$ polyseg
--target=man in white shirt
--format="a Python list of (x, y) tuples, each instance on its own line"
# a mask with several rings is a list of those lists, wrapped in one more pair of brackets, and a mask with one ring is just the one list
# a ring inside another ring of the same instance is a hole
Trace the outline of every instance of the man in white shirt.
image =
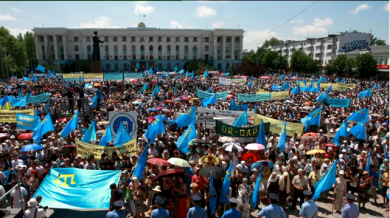
[(97, 168), (95, 164), (93, 163), (94, 159), (90, 158), (89, 157), (87, 161), (89, 161), (85, 164), (84, 165), (84, 169), (95, 170), (97, 170)]
[(149, 156), (152, 155), (155, 157), (158, 157), (158, 151), (154, 148), (154, 144), (150, 144), (148, 151), (148, 154)]
[[(25, 203), (27, 202), (28, 197), (28, 193), (26, 189), (22, 187), (18, 186), (13, 191), (12, 190), (10, 194), (11, 200), (11, 208), (22, 208), (22, 206), (25, 207)], [(15, 186), (17, 183), (15, 180), (12, 184), (12, 186)], [(22, 194), (22, 199), (20, 199), (20, 191)]]
[(31, 198), (27, 203), (29, 208), (26, 210), (23, 217), (26, 218), (46, 218), (47, 216), (46, 212), (42, 209), (38, 208), (38, 203), (36, 199), (35, 198)]
[(12, 155), (13, 160), (11, 161), (12, 169), (15, 170), (15, 166), (22, 165), (24, 164), (23, 160), (19, 159), (18, 160), (18, 155), (15, 151)]

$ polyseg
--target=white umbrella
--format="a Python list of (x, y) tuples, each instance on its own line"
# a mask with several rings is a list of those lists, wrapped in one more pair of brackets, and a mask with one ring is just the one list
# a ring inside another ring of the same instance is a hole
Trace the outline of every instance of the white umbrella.
[(245, 149), (250, 150), (264, 150), (265, 148), (265, 146), (259, 143), (250, 143), (252, 144), (248, 144), (245, 148)]
[(180, 158), (172, 158), (168, 159), (168, 162), (172, 164), (173, 165), (181, 167), (190, 167), (189, 163), (187, 161)]
[(226, 151), (231, 152), (239, 152), (243, 151), (243, 150), (239, 143), (238, 143), (228, 142), (230, 143), (225, 143), (222, 148)]

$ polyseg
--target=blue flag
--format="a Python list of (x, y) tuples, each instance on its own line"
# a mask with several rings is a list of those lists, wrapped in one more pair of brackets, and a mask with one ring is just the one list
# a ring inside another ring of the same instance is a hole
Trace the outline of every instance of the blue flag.
[(177, 66), (176, 68), (175, 66), (174, 71), (177, 72), (178, 70)]
[(137, 177), (138, 180), (141, 180), (143, 176), (144, 170), (145, 172), (146, 162), (148, 148), (148, 144), (147, 144), (144, 149), (141, 155), (137, 161), (137, 164), (135, 169), (134, 170), (133, 175)]
[(331, 85), (325, 90), (327, 91), (331, 91), (332, 89), (332, 85)]
[(282, 80), (285, 76), (285, 74), (284, 74), (280, 76), (279, 79)]
[(19, 98), (13, 98), (9, 100), (11, 107), (26, 107), (27, 102), (26, 97), (21, 97)]
[(193, 80), (195, 78), (194, 73), (195, 72), (192, 72), (191, 77)]
[(344, 83), (345, 83), (345, 79), (343, 78), (341, 82)]
[(145, 84), (144, 82), (144, 85), (142, 89), (141, 89), (139, 93), (140, 95), (145, 91), (146, 91), (148, 87), (146, 82)]
[(359, 92), (358, 98), (363, 98), (372, 96), (372, 93), (370, 89), (366, 89), (366, 90)]
[(38, 80), (37, 76), (34, 74), (33, 78), (33, 82), (37, 82)]
[(204, 107), (207, 107), (207, 105), (212, 104), (216, 105), (217, 101), (217, 93), (214, 93), (214, 95), (212, 97), (204, 99), (203, 101), (202, 99), (202, 103)]
[(139, 62), (138, 61), (136, 64), (136, 68), (138, 68), (139, 70), (140, 66)]
[(78, 128), (78, 123), (79, 111), (78, 109), (68, 122), (64, 129), (60, 132), (61, 137), (65, 139), (74, 129)]
[(18, 92), (18, 98), (19, 98), (23, 97), (22, 93), (19, 87)]
[(213, 179), (212, 172), (210, 172), (210, 176), (209, 183), (210, 183), (209, 187), (210, 193), (209, 203), (210, 213), (211, 216), (215, 214), (216, 202), (216, 191), (214, 185)]
[(174, 94), (178, 94), (177, 93), (178, 86), (177, 83), (175, 83), (174, 92)]
[(247, 88), (248, 87), (252, 86), (252, 81), (251, 81), (247, 84)]
[(49, 206), (50, 208), (77, 209), (106, 209), (110, 207), (110, 201), (111, 191), (109, 187), (110, 184), (119, 182), (120, 170), (88, 170), (73, 168), (52, 168), (33, 196), (35, 199), (38, 195), (42, 196), (42, 205)]
[(193, 139), (197, 137), (196, 129), (194, 123), (192, 123), (187, 129), (178, 139), (176, 143), (178, 149), (184, 153), (185, 154), (189, 153), (188, 152), (188, 143)]
[(367, 159), (367, 164), (365, 170), (365, 171), (370, 172), (370, 168), (371, 158), (371, 151), (370, 149)]
[(284, 149), (286, 145), (287, 141), (286, 136), (287, 138), (286, 131), (286, 121), (284, 121), (283, 126), (282, 125), (280, 136), (277, 147), (279, 147), (281, 152), (283, 152)]
[(203, 78), (206, 78), (208, 75), (208, 70), (207, 68), (203, 75)]
[(253, 75), (252, 75), (249, 80), (252, 81), (253, 79)]
[(348, 125), (347, 121), (344, 121), (337, 132), (336, 133), (332, 141), (335, 145), (339, 146), (340, 137), (342, 136), (344, 137), (348, 137), (347, 126)]
[(79, 83), (81, 83), (83, 79), (81, 73), (79, 76)]
[(189, 75), (189, 72), (187, 70), (185, 76), (186, 77), (190, 76)]
[(264, 145), (265, 147), (264, 151), (268, 150), (267, 149), (267, 143), (265, 133), (263, 120), (261, 120), (261, 125), (260, 125), (258, 134), (256, 138), (256, 143), (258, 143)]
[(149, 74), (153, 74), (154, 73), (152, 67), (150, 67), (149, 72)]
[(219, 196), (219, 203), (227, 203), (228, 199), (229, 199), (230, 185), (231, 179), (233, 172), (233, 162), (231, 161), (230, 165), (226, 173), (221, 189), (221, 194)]
[(24, 77), (23, 75), (23, 80), (26, 82), (31, 80), (27, 77)]
[(8, 171), (3, 171), (3, 173), (6, 177), (6, 178), (3, 183), (2, 186), (3, 184), (3, 186), (7, 184), (11, 171), (12, 170), (6, 170)]
[[(48, 70), (49, 78), (56, 78), (56, 76), (52, 71)], [(54, 70), (53, 69), (53, 71), (54, 71)]]
[(257, 200), (258, 196), (261, 183), (262, 174), (263, 170), (263, 168), (261, 168), (260, 172), (256, 180), (256, 182), (254, 190), (252, 196), (251, 202), (252, 208), (257, 208), (258, 204)]
[(360, 122), (363, 118), (367, 123), (368, 121), (369, 116), (369, 112), (368, 108), (365, 108), (355, 112), (346, 119), (347, 121), (351, 121)]
[(338, 78), (335, 80), (336, 84), (339, 80), (339, 78)]
[(169, 77), (169, 70), (165, 75), (165, 77)]
[(302, 122), (305, 126), (305, 127), (304, 131), (308, 131), (306, 130), (312, 125), (319, 126), (320, 124), (321, 117), (321, 113), (322, 107), (319, 107), (319, 108), (313, 111), (308, 115), (305, 117), (301, 119), (301, 124)]
[(41, 66), (43, 65), (38, 64), (38, 67), (36, 69), (37, 71), (41, 71), (41, 72), (45, 73), (45, 67)]
[(162, 115), (161, 114), (157, 116), (156, 116), (154, 121), (150, 124), (145, 134), (146, 139), (147, 137), (148, 143), (149, 144), (154, 143), (156, 137), (160, 134), (165, 133), (165, 127), (164, 127)]
[(362, 140), (366, 140), (366, 131), (365, 122), (364, 120), (360, 120), (362, 121), (360, 122), (349, 130), (349, 133), (355, 136), (356, 139)]
[(52, 122), (50, 114), (47, 114), (44, 119), (43, 119), (41, 123), (38, 123), (38, 127), (37, 128), (34, 132), (32, 136), (33, 139), (38, 145), (41, 141), (41, 137), (46, 133), (50, 131), (55, 131), (54, 126)]
[(248, 125), (247, 120), (247, 111), (245, 111), (245, 112), (240, 115), (240, 116), (233, 124), (234, 127), (240, 127), (244, 125)]
[(281, 91), (284, 91), (289, 89), (290, 87), (290, 86), (287, 82), (285, 83), (281, 86)]
[(113, 143), (116, 147), (120, 146), (130, 141), (131, 139), (131, 138), (121, 122)]
[(317, 97), (316, 102), (318, 102), (327, 101), (325, 100), (329, 98), (329, 97), (327, 92), (323, 92)]
[(209, 86), (207, 92), (210, 93), (211, 93), (211, 90)]
[(96, 138), (96, 121), (94, 120), (90, 125), (86, 132), (85, 133), (82, 139), (82, 142), (86, 142), (88, 143), (92, 141), (96, 140), (97, 136)]
[(155, 96), (158, 92), (160, 92), (159, 86), (157, 85), (156, 85), (153, 91), (151, 96)]
[(299, 86), (295, 86), (291, 91), (292, 94), (299, 94), (300, 90), (299, 91)]
[(109, 123), (106, 128), (106, 130), (101, 139), (100, 140), (99, 145), (103, 146), (107, 146), (107, 144), (113, 140), (113, 138), (110, 125)]
[(184, 73), (184, 69), (181, 69), (178, 73), (179, 75), (180, 73), (180, 75)]
[(196, 114), (196, 109), (197, 108), (193, 107), (184, 114), (182, 114), (178, 119), (177, 117), (176, 123), (179, 128), (181, 127), (188, 126), (192, 123), (196, 124), (197, 123)]
[(335, 160), (331, 167), (330, 168), (324, 176), (314, 185), (315, 191), (315, 192), (312, 198), (314, 200), (318, 199), (321, 193), (326, 191), (330, 189), (336, 182), (336, 178), (337, 164), (338, 160)]
[(98, 100), (97, 95), (95, 95), (90, 101), (91, 104), (92, 102), (91, 107), (91, 109), (93, 109), (97, 106)]
[(17, 123), (17, 127), (18, 129), (27, 130), (36, 130), (37, 127), (39, 127), (39, 125), (41, 122), (41, 121), (40, 117), (17, 113), (16, 116)]

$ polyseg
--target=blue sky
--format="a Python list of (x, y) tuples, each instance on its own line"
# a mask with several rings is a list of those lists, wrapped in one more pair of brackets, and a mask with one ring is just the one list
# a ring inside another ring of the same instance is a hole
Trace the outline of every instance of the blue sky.
[[(295, 1), (281, 2), (277, 1), (271, 2), (209, 2), (205, 1), (189, 2), (47, 2), (0, 2), (0, 24), (8, 28), (14, 35), (20, 32), (24, 32), (36, 27), (79, 27), (90, 28), (135, 27), (140, 21), (144, 21), (147, 27), (168, 28), (196, 28), (200, 29), (223, 28), (244, 28), (244, 49), (251, 49), (261, 45), (263, 41), (273, 36), (285, 40), (297, 40), (304, 39), (308, 36), (313, 37), (325, 36), (329, 33), (333, 34), (353, 29), (363, 32), (372, 32), (376, 37), (389, 41), (389, 3), (384, 1), (376, 2), (368, 1), (350, 2), (318, 2), (304, 12), (275, 30), (271, 31), (276, 27), (285, 22), (313, 3), (308, 1), (300, 2)], [(145, 18), (139, 19), (140, 15), (145, 15)]]

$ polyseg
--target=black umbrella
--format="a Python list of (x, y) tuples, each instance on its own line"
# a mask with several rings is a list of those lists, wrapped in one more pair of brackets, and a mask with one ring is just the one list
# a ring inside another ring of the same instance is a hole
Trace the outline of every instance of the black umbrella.
[(230, 143), (225, 143), (222, 148), (226, 151), (231, 152), (238, 152), (243, 151), (243, 150), (239, 143), (229, 142)]
[(210, 171), (214, 179), (219, 180), (220, 180), (225, 177), (226, 173), (222, 168), (214, 166), (210, 167), (205, 167), (201, 169), (198, 173), (198, 174), (207, 178), (211, 177), (210, 176)]

